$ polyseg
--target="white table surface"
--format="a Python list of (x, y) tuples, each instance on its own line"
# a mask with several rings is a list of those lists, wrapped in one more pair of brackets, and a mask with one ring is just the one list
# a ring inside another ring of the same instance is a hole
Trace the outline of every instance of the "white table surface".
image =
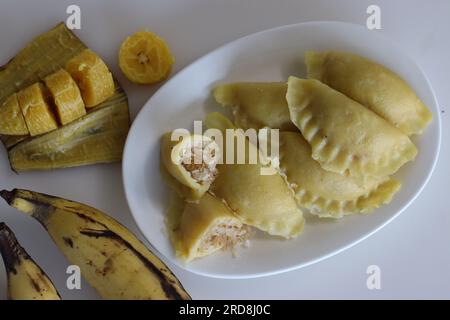
[[(337, 20), (366, 25), (366, 9), (372, 3), (381, 7), (382, 30), (378, 31), (396, 41), (421, 65), (432, 83), (443, 113), (443, 143), (439, 162), (431, 181), (417, 200), (399, 217), (386, 227), (360, 244), (338, 255), (303, 269), (265, 278), (246, 280), (218, 280), (195, 275), (169, 264), (194, 299), (274, 299), (361, 298), (365, 299), (400, 298), (450, 298), (450, 195), (448, 191), (450, 174), (449, 121), (450, 111), (447, 107), (450, 99), (448, 76), (450, 69), (450, 42), (448, 36), (450, 29), (450, 0), (369, 0), (198, 0), (56, 1), (42, 0), (36, 1), (0, 0), (0, 64), (4, 64), (33, 37), (67, 18), (66, 9), (71, 3), (81, 6), (82, 28), (75, 33), (89, 46), (103, 57), (126, 89), (133, 118), (158, 87), (133, 86), (120, 72), (117, 63), (117, 51), (122, 40), (128, 35), (142, 28), (147, 28), (159, 34), (167, 40), (176, 58), (175, 72), (179, 70), (207, 52), (239, 37), (276, 26), (314, 20)], [(108, 212), (133, 230), (137, 231), (124, 197), (120, 164), (91, 166), (50, 172), (37, 172), (18, 175), (10, 171), (5, 150), (0, 149), (0, 189), (22, 187), (83, 202)], [(0, 201), (0, 218), (14, 230), (21, 243), (50, 276), (65, 299), (98, 299), (96, 292), (83, 281), (81, 290), (66, 290), (66, 268), (68, 263), (39, 224)], [(381, 290), (368, 290), (366, 286), (366, 268), (374, 264), (381, 268)], [(4, 268), (0, 262), (0, 299), (6, 298), (6, 278)]]

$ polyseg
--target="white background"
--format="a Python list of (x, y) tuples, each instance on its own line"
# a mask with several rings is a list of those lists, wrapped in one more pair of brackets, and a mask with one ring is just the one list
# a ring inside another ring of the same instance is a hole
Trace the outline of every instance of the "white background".
[[(207, 52), (239, 37), (276, 26), (314, 20), (336, 20), (366, 25), (366, 9), (371, 3), (381, 6), (382, 30), (378, 31), (394, 40), (420, 64), (429, 78), (435, 91), (443, 113), (443, 141), (440, 159), (434, 175), (425, 190), (409, 209), (385, 228), (360, 244), (334, 257), (303, 269), (276, 276), (247, 280), (217, 280), (194, 275), (170, 265), (194, 299), (272, 299), (361, 298), (365, 299), (396, 298), (450, 298), (450, 196), (449, 192), (450, 166), (449, 132), (448, 126), (450, 90), (448, 78), (450, 71), (450, 0), (388, 0), (384, 1), (348, 0), (200, 0), (55, 1), (0, 1), (0, 64), (4, 64), (33, 37), (67, 18), (66, 9), (69, 4), (80, 5), (82, 13), (82, 29), (75, 32), (85, 43), (105, 59), (128, 93), (133, 118), (158, 87), (134, 86), (124, 78), (117, 65), (117, 54), (120, 43), (128, 35), (142, 28), (147, 28), (159, 34), (167, 40), (176, 58), (175, 72), (179, 70)], [(10, 171), (5, 150), (0, 150), (0, 189), (21, 187), (64, 197), (89, 204), (111, 214), (133, 230), (137, 231), (124, 198), (120, 164), (91, 166), (57, 171), (16, 174)], [(97, 299), (97, 295), (87, 283), (82, 282), (82, 290), (67, 291), (65, 284), (67, 262), (40, 225), (35, 221), (0, 202), (0, 218), (14, 230), (22, 245), (50, 276), (65, 299)], [(373, 263), (381, 267), (381, 290), (368, 290), (366, 286), (366, 268)], [(6, 275), (0, 262), (0, 299), (6, 298)]]

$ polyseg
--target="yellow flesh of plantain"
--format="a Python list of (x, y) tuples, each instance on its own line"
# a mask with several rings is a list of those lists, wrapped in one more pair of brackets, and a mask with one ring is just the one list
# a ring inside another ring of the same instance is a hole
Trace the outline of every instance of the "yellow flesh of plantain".
[(51, 105), (49, 103), (49, 99), (48, 92), (44, 86), (40, 83), (36, 83), (18, 92), (17, 94), (20, 108), (25, 119), (25, 121), (31, 136), (39, 135), (57, 129), (58, 125), (54, 116)]
[(67, 71), (61, 69), (56, 72), (48, 76), (44, 80), (45, 84), (51, 93), (55, 104), (55, 108), (60, 122), (63, 125), (67, 124), (85, 115), (86, 111), (83, 100), (82, 100), (80, 91), (75, 82)]
[(129, 127), (129, 117), (127, 99), (122, 93), (117, 92), (114, 97), (103, 104), (87, 115), (45, 135), (23, 141), (9, 151), (9, 158), (12, 169), (17, 172), (32, 170), (43, 170), (78, 166), (87, 163), (107, 163), (121, 160), (123, 147)]
[(86, 49), (66, 63), (65, 68), (75, 80), (80, 88), (86, 108), (93, 107), (101, 103), (114, 94), (114, 82), (111, 74), (106, 65), (99, 56), (89, 49)]
[[(126, 136), (130, 125), (128, 104), (126, 95), (117, 83), (108, 83), (108, 99), (99, 105), (89, 109), (86, 115), (54, 130), (37, 136), (31, 136), (23, 131), (14, 135), (8, 135), (0, 129), (0, 138), (8, 152), (12, 168), (17, 171), (53, 169), (85, 165), (120, 161)], [(86, 46), (61, 22), (49, 31), (37, 37), (23, 49), (6, 65), (0, 68), (0, 109), (4, 102), (16, 92), (38, 82), (65, 67), (68, 61), (84, 52)], [(67, 113), (67, 119), (75, 118), (74, 114)], [(61, 98), (65, 101), (73, 101), (72, 98)], [(108, 70), (108, 77), (112, 77)]]

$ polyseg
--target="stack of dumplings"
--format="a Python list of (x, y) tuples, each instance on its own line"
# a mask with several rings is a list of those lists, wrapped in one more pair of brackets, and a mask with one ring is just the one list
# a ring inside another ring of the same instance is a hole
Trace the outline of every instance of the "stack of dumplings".
[(328, 51), (326, 52), (306, 52), (307, 80), (289, 76), (287, 83), (272, 82), (262, 83), (232, 83), (218, 85), (213, 91), (214, 99), (222, 106), (231, 110), (234, 118), (232, 122), (217, 112), (206, 117), (207, 125), (223, 130), (228, 128), (255, 129), (267, 128), (279, 129), (279, 157), (275, 175), (263, 176), (259, 174), (259, 164), (216, 164), (217, 175), (207, 191), (208, 196), (218, 200), (244, 225), (253, 227), (269, 234), (286, 238), (296, 237), (302, 230), (304, 223), (302, 208), (317, 216), (327, 218), (340, 218), (348, 214), (367, 213), (390, 202), (402, 184), (392, 176), (403, 166), (416, 158), (418, 150), (410, 138), (423, 132), (432, 120), (432, 114), (408, 84), (399, 76), (382, 65), (352, 53)]

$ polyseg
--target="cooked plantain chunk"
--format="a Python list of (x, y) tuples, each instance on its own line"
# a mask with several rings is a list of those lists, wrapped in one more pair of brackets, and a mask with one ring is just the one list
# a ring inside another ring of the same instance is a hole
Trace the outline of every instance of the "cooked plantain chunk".
[(121, 160), (123, 148), (130, 124), (127, 99), (123, 92), (119, 91), (109, 100), (83, 117), (44, 135), (23, 141), (10, 149), (8, 153), (12, 169), (17, 172), (32, 170), (45, 170), (78, 166), (90, 164), (115, 162)]
[(0, 134), (5, 135), (28, 135), (29, 132), (27, 127), (21, 110), (18, 103), (17, 94), (13, 93), (0, 107)]
[[(114, 82), (112, 76), (100, 58), (91, 51), (83, 51), (87, 48), (63, 22), (50, 30), (36, 37), (20, 51), (5, 65), (0, 67), (0, 109), (12, 95), (17, 93), (18, 115), (23, 117), (25, 131), (10, 136), (0, 128), (0, 139), (8, 151), (11, 168), (17, 172), (32, 170), (45, 170), (120, 161), (130, 124), (127, 97), (118, 83)], [(88, 100), (94, 98), (93, 108), (81, 110), (83, 93), (73, 77), (73, 84), (62, 70), (75, 56), (73, 62), (79, 61), (82, 70), (74, 72), (86, 76), (85, 93)], [(8, 111), (6, 117), (0, 115), (0, 127), (4, 118), (10, 126), (11, 112)], [(80, 91), (81, 101), (76, 102), (76, 86)], [(25, 107), (26, 115), (22, 112), (20, 99)], [(51, 88), (44, 86), (42, 80)]]
[(67, 71), (63, 69), (61, 69), (56, 72), (48, 76), (43, 80), (53, 96), (55, 107), (60, 123), (64, 125), (73, 121), (81, 117), (87, 113), (81, 95), (80, 91), (75, 82)]
[(113, 95), (115, 88), (112, 75), (103, 61), (98, 55), (89, 49), (85, 49), (79, 54), (67, 62), (66, 69), (77, 83), (80, 89), (86, 107), (93, 107), (103, 102)]
[(31, 136), (39, 135), (53, 130), (58, 127), (55, 117), (51, 109), (52, 109), (49, 103), (49, 98), (47, 90), (41, 83), (36, 83), (18, 92), (18, 101), (28, 129)]

